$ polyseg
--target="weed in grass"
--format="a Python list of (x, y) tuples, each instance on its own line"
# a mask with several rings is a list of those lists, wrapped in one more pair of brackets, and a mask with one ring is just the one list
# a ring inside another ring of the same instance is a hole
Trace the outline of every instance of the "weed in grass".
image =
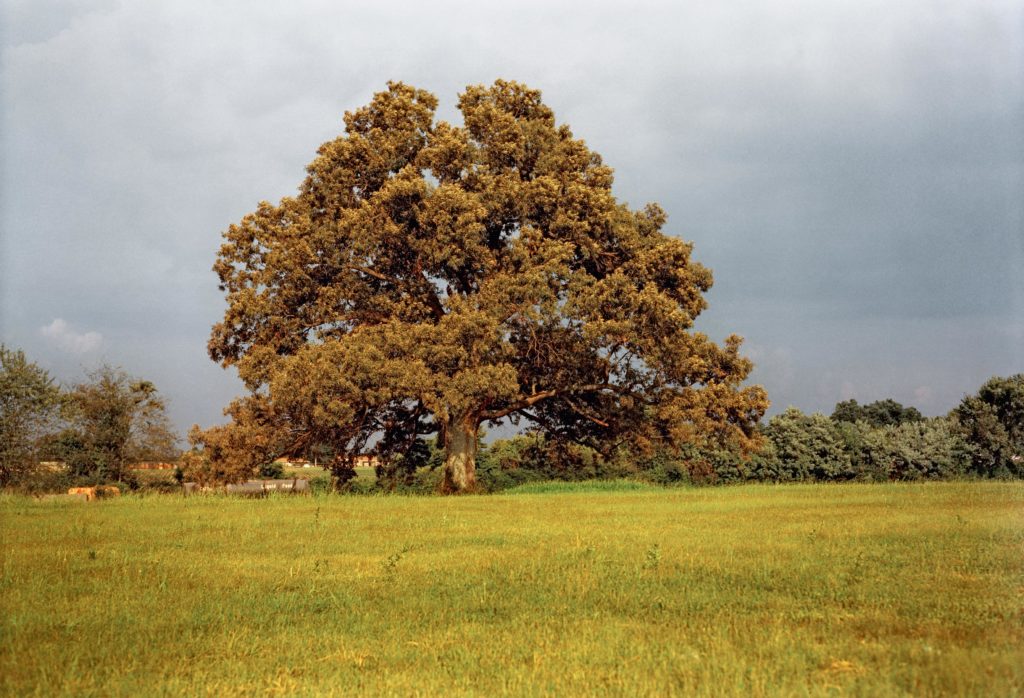
[(412, 547), (407, 545), (388, 556), (380, 565), (387, 576), (393, 575), (396, 570), (399, 563), (407, 553), (411, 551)]
[(655, 543), (646, 550), (643, 568), (647, 570), (657, 570), (661, 562), (661, 549), (659, 543)]

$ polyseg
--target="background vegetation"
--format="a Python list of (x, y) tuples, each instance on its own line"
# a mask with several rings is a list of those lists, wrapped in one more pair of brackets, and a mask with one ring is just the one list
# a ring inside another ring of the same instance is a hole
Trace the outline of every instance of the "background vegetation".
[[(497, 492), (530, 482), (628, 478), (659, 484), (720, 484), (750, 482), (906, 481), (975, 478), (1020, 478), (1024, 473), (1024, 373), (1005, 378), (993, 377), (946, 416), (929, 418), (888, 398), (862, 406), (852, 400), (838, 403), (832, 415), (806, 414), (793, 407), (759, 425), (761, 448), (751, 455), (738, 448), (689, 445), (677, 450), (652, 448), (649, 441), (626, 438), (611, 452), (536, 432), (491, 441), (477, 453), (477, 478), (482, 491)], [(162, 400), (153, 384), (107, 366), (89, 374), (89, 380), (63, 390), (23, 353), (1, 347), (3, 363), (0, 372), (0, 486), (10, 490), (39, 493), (61, 491), (71, 485), (117, 482), (130, 487), (172, 491), (179, 487), (169, 473), (145, 474), (130, 469), (138, 460), (177, 461), (176, 440), (168, 424)], [(371, 477), (367, 468), (355, 469), (346, 462), (330, 476), (321, 469), (288, 470), (274, 462), (253, 462), (247, 472), (251, 477), (315, 477), (317, 488), (355, 492), (436, 492), (442, 485), (444, 455), (435, 438), (420, 439), (397, 455), (380, 460)], [(211, 467), (221, 461), (189, 453), (181, 461), (177, 475), (213, 485), (233, 474)], [(319, 463), (337, 462), (331, 443), (312, 442), (301, 455)]]
[(166, 406), (157, 389), (151, 382), (133, 377), (118, 368), (102, 366), (87, 375), (87, 381), (61, 388), (42, 368), (26, 359), (23, 353), (0, 346), (0, 487), (34, 493), (60, 491), (70, 486), (111, 483), (137, 488), (139, 482), (130, 468), (141, 461), (177, 461), (180, 452), (165, 410)]
[[(529, 482), (552, 480), (574, 481), (625, 477), (660, 484), (725, 484), (747, 482), (811, 482), (944, 480), (970, 478), (1020, 478), (1024, 470), (1024, 374), (1005, 378), (994, 378), (945, 417), (925, 418), (917, 410), (888, 399), (862, 406), (853, 401), (840, 402), (830, 418), (820, 414), (807, 415), (793, 406), (760, 426), (764, 441), (760, 451), (747, 458), (737, 450), (689, 446), (677, 451), (649, 450), (627, 443), (608, 456), (582, 445), (555, 441), (536, 434), (496, 440), (480, 452), (478, 467), (479, 482), (489, 491), (499, 491)], [(427, 492), (436, 490), (442, 458), (432, 441), (427, 441), (414, 459), (396, 459), (378, 468), (376, 489)], [(366, 482), (352, 484), (357, 491), (366, 490)]]

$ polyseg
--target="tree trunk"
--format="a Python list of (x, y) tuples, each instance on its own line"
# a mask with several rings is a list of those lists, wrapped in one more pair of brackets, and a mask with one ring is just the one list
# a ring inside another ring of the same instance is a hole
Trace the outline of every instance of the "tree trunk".
[(462, 493), (476, 491), (475, 459), (477, 451), (478, 420), (470, 415), (460, 415), (450, 419), (446, 426), (444, 436), (445, 454), (444, 477), (441, 490), (446, 493)]

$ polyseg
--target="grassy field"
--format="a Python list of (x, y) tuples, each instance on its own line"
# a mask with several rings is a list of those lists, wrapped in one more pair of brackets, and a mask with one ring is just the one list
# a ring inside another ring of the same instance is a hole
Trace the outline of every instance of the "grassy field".
[(765, 486), (664, 490), (625, 485), (539, 486), (506, 495), (470, 497), (274, 497), (262, 500), (171, 496), (129, 497), (92, 504), (48, 503), (17, 497), (0, 497), (0, 692), (6, 695), (497, 695), (1020, 695), (1024, 690), (1024, 483), (946, 483), (922, 485)]

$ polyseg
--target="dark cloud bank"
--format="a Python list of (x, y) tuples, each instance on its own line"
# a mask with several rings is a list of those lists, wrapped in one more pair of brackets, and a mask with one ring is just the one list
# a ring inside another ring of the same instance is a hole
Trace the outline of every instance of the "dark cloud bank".
[(695, 242), (695, 257), (715, 271), (716, 284), (700, 328), (715, 337), (740, 332), (775, 405), (829, 411), (837, 400), (894, 398), (933, 414), (944, 412), (991, 375), (1024, 371), (1024, 8), (1020, 2), (884, 2), (674, 3), (413, 3), (380, 5), (297, 2), (271, 9), (258, 3), (162, 3), (2, 0), (0, 188), (0, 337), (69, 381), (103, 360), (152, 379), (170, 399), (176, 424), (213, 423), (240, 385), (205, 356), (206, 334), (224, 309), (211, 269), (221, 231), (256, 205), (294, 192), (318, 144), (340, 132), (342, 112), (363, 104), (393, 78), (437, 93), (443, 118), (455, 119), (455, 97), (466, 85), (506, 77), (540, 88), (554, 111), (616, 169), (616, 195), (636, 206), (656, 200), (670, 213), (670, 231)]

